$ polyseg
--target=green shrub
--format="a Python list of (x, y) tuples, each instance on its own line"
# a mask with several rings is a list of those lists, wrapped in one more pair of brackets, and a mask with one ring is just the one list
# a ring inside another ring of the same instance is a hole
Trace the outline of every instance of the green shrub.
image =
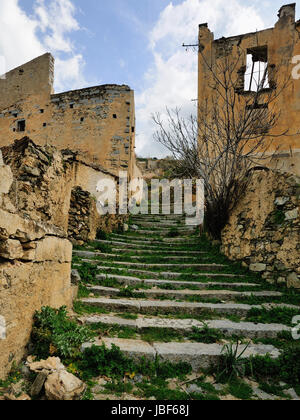
[(82, 263), (80, 267), (77, 268), (80, 275), (82, 281), (86, 283), (91, 283), (95, 281), (96, 276), (98, 273), (98, 269), (96, 264), (84, 263), (86, 262)]
[(209, 328), (209, 326), (208, 325), (204, 323), (202, 328), (193, 327), (192, 331), (189, 335), (188, 338), (191, 340), (198, 342), (207, 344), (211, 344), (215, 343), (219, 341), (223, 338), (223, 334), (218, 330)]
[(137, 362), (125, 356), (117, 346), (113, 345), (111, 349), (107, 349), (104, 344), (102, 347), (94, 346), (85, 350), (77, 364), (77, 367), (80, 372), (83, 379), (90, 379), (99, 376), (107, 376), (115, 379), (122, 378), (129, 374), (141, 374), (151, 378), (159, 378), (163, 379), (179, 377), (184, 377), (192, 371), (192, 369), (190, 365), (186, 363), (173, 364), (169, 362), (164, 362), (162, 363), (157, 359), (153, 362), (147, 360), (143, 358)]
[(94, 245), (94, 249), (103, 253), (109, 254), (112, 253), (112, 247), (106, 244), (99, 243), (95, 243)]
[(169, 238), (175, 238), (180, 236), (180, 233), (178, 229), (174, 227), (172, 228), (171, 228), (169, 232), (168, 232), (166, 236)]
[(234, 380), (239, 377), (244, 377), (246, 370), (246, 362), (243, 358), (243, 356), (250, 344), (250, 342), (242, 349), (240, 351), (240, 344), (238, 340), (236, 344), (231, 343), (224, 346), (222, 352), (218, 368), (217, 377), (217, 382), (225, 382)]
[(96, 235), (96, 239), (101, 240), (107, 240), (108, 236), (107, 233), (100, 229), (98, 229)]
[(85, 342), (91, 339), (95, 335), (87, 328), (79, 325), (74, 321), (68, 320), (66, 306), (59, 309), (54, 309), (47, 307), (43, 307), (41, 311), (35, 313), (34, 320), (34, 325), (32, 333), (32, 340), (34, 347), (34, 355), (41, 359), (50, 357), (49, 355), (63, 358), (74, 357), (79, 353), (80, 346)]
[(296, 344), (284, 349), (278, 358), (274, 359), (269, 356), (264, 357), (260, 356), (252, 357), (247, 363), (247, 368), (246, 373), (259, 379), (263, 378), (264, 379), (269, 378), (273, 380), (283, 381), (296, 387), (300, 385), (300, 346), (297, 342)]

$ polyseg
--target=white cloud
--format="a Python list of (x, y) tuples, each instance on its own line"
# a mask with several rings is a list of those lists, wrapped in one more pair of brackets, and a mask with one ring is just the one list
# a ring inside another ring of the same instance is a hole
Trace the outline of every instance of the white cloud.
[(138, 133), (137, 142), (137, 153), (144, 155), (154, 155), (163, 156), (166, 152), (160, 146), (153, 142), (152, 136), (155, 128), (151, 120), (151, 114), (155, 112), (164, 112), (166, 107), (180, 107), (187, 113), (195, 112), (195, 102), (191, 101), (197, 98), (197, 52), (187, 52), (180, 46), (184, 43), (197, 43), (198, 29), (198, 24), (208, 22), (211, 30), (215, 32), (217, 36), (228, 36), (263, 29), (266, 24), (254, 7), (245, 5), (241, 0), (188, 0), (184, 0), (180, 5), (174, 5), (171, 1), (160, 15), (158, 20), (149, 35), (149, 46), (153, 55), (153, 64), (145, 76), (145, 86), (143, 90), (137, 93), (137, 129)]
[(71, 0), (35, 0), (32, 16), (27, 15), (22, 9), (18, 0), (0, 0), (0, 55), (4, 57), (6, 62), (6, 72), (46, 52), (50, 52), (56, 57), (55, 87), (57, 91), (65, 90), (82, 87), (87, 84), (83, 75), (84, 61), (82, 55), (76, 53), (75, 47), (68, 36), (73, 32), (79, 30), (80, 26), (74, 16), (76, 11), (74, 6)]

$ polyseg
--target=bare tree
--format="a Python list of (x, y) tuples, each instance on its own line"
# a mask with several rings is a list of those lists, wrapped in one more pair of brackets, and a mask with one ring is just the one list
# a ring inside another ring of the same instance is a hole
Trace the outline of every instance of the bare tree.
[(251, 76), (250, 88), (256, 83), (255, 89), (246, 93), (241, 88), (241, 77), (244, 77), (245, 69), (239, 70), (241, 63), (242, 52), (241, 50), (234, 61), (229, 53), (216, 63), (212, 65), (205, 61), (209, 75), (208, 93), (198, 105), (198, 116), (192, 114), (189, 118), (183, 117), (179, 109), (171, 110), (167, 108), (167, 119), (159, 114), (151, 116), (158, 127), (154, 136), (156, 140), (168, 149), (177, 162), (177, 175), (184, 177), (198, 177), (204, 180), (206, 192), (206, 229), (213, 238), (219, 239), (222, 231), (227, 222), (231, 211), (237, 203), (251, 179), (251, 168), (258, 166), (264, 166), (264, 161), (271, 158), (270, 149), (274, 150), (273, 140), (287, 134), (287, 130), (276, 133), (277, 124), (280, 117), (276, 103), (277, 98), (289, 84), (289, 77), (281, 77), (281, 86), (278, 86), (276, 75), (279, 69), (274, 66), (267, 66), (261, 79), (253, 80), (253, 72)]

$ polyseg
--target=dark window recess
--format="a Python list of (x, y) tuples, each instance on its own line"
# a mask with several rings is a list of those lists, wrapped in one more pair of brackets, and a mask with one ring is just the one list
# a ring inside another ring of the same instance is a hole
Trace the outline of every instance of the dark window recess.
[(74, 104), (70, 104), (70, 109), (73, 109), (74, 108)]
[(84, 117), (81, 117), (80, 121), (83, 122), (84, 122), (85, 118), (84, 120)]
[(47, 123), (43, 123), (43, 127), (46, 127), (47, 125)]
[(133, 128), (131, 130), (133, 134), (135, 131), (135, 127), (131, 127)]
[(25, 132), (26, 127), (26, 123), (25, 120), (21, 120), (23, 121), (18, 121), (17, 126), (17, 131), (20, 132)]
[(19, 116), (17, 115), (19, 114), (15, 113), (12, 115), (16, 118)]
[(247, 66), (245, 74), (245, 91), (259, 92), (264, 89), (268, 89), (270, 87), (269, 82), (269, 74), (268, 53), (268, 49), (266, 45), (262, 47), (258, 47), (252, 48), (247, 50)]
[(44, 109), (40, 109), (40, 113), (43, 114), (44, 113)]
[(24, 70), (22, 69), (19, 70), (19, 75), (23, 75), (24, 74)]
[(13, 128), (13, 132), (17, 131), (15, 130), (17, 129)]
[(113, 118), (116, 119), (117, 119), (117, 115), (115, 114), (113, 114)]

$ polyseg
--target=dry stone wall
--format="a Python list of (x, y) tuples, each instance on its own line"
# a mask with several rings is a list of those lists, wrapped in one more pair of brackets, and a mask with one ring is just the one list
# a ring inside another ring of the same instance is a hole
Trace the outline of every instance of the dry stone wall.
[[(96, 206), (96, 199), (90, 191), (98, 178), (111, 177), (106, 173), (96, 172), (95, 168), (91, 168), (77, 159), (77, 154), (69, 151), (59, 151), (53, 146), (39, 146), (26, 137), (0, 150), (0, 378), (4, 377), (9, 371), (13, 362), (18, 362), (26, 353), (26, 346), (29, 341), (34, 313), (43, 306), (59, 307), (64, 306), (71, 308), (73, 299), (76, 295), (78, 286), (71, 281), (72, 242), (82, 244), (95, 238), (98, 229), (110, 231), (122, 225), (124, 216), (99, 216)], [(80, 178), (81, 186), (76, 185)]]
[(252, 181), (240, 202), (231, 215), (229, 222), (222, 234), (222, 251), (232, 260), (240, 260), (254, 272), (261, 273), (264, 279), (272, 283), (284, 284), (290, 287), (300, 288), (300, 178), (293, 174), (274, 171), (260, 171), (254, 173)]
[[(54, 307), (71, 306), (74, 290), (71, 284), (70, 276), (72, 253), (72, 245), (66, 236), (64, 228), (65, 221), (57, 216), (60, 200), (55, 201), (54, 191), (49, 190), (52, 182), (62, 186), (65, 173), (60, 173), (56, 167), (56, 158), (45, 163), (40, 159), (40, 165), (33, 164), (35, 156), (39, 153), (49, 153), (45, 150), (35, 149), (34, 145), (26, 140), (22, 145), (25, 156), (18, 170), (15, 165), (16, 161), (22, 154), (19, 149), (14, 151), (14, 146), (4, 151), (4, 161), (1, 153), (0, 166), (0, 313), (2, 323), (1, 327), (2, 333), (0, 339), (0, 378), (4, 377), (10, 369), (13, 362), (17, 362), (24, 356), (30, 335), (33, 315), (35, 311), (46, 305)], [(37, 188), (41, 189), (41, 198), (37, 201)], [(12, 167), (5, 164), (7, 159), (11, 162)], [(42, 194), (43, 190), (48, 191), (48, 196)], [(45, 206), (48, 202), (49, 207), (45, 212)]]

